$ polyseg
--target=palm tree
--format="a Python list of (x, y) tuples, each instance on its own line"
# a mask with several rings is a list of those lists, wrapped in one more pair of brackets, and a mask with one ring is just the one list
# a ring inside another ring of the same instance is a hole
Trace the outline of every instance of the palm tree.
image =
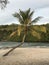
[[(32, 28), (31, 27), (32, 23), (35, 23), (41, 19), (41, 17), (38, 17), (32, 20), (32, 16), (34, 13), (34, 11), (30, 12), (30, 7), (29, 9), (25, 11), (21, 11), (19, 8), (19, 13), (16, 13), (12, 15), (17, 18), (19, 21), (20, 25), (18, 26), (18, 30), (13, 32), (10, 36), (10, 37), (13, 36), (17, 31), (19, 36), (23, 30), (23, 34), (24, 34), (22, 38), (22, 42), (17, 46), (14, 47), (9, 51), (5, 54), (2, 56), (6, 56), (7, 55), (16, 48), (22, 45), (23, 44), (27, 34), (28, 34), (28, 30), (32, 35)], [(22, 24), (23, 28), (21, 26)], [(34, 30), (34, 29), (33, 28), (33, 30)]]

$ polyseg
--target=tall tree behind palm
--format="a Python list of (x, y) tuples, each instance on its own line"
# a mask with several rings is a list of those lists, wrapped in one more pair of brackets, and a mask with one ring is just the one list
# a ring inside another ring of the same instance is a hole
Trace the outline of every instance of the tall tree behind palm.
[[(31, 27), (32, 23), (35, 23), (41, 19), (41, 17), (38, 17), (33, 20), (32, 21), (32, 16), (34, 13), (34, 11), (30, 12), (30, 7), (28, 10), (24, 11), (19, 10), (19, 13), (16, 13), (12, 15), (17, 18), (19, 21), (20, 25), (18, 26), (18, 30), (13, 32), (10, 36), (10, 37), (13, 36), (17, 31), (19, 36), (23, 30), (23, 34), (24, 34), (22, 38), (22, 43), (21, 43), (17, 46), (16, 46), (9, 51), (5, 54), (2, 56), (6, 56), (7, 55), (16, 48), (20, 46), (24, 43), (25, 38), (28, 33), (28, 30), (32, 35), (32, 31)], [(21, 26), (22, 24), (23, 28)]]

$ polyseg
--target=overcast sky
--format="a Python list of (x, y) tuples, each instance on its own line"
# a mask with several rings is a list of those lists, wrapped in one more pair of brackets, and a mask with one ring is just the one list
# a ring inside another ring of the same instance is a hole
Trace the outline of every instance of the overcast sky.
[(49, 0), (9, 0), (10, 3), (8, 4), (4, 10), (1, 10), (0, 8), (0, 25), (10, 24), (13, 23), (17, 23), (18, 24), (19, 23), (16, 18), (13, 17), (12, 14), (19, 11), (19, 9), (26, 10), (29, 8), (31, 8), (31, 12), (33, 9), (35, 11), (33, 19), (34, 18), (36, 18), (38, 16), (42, 16), (43, 18), (35, 24), (44, 24), (49, 23)]

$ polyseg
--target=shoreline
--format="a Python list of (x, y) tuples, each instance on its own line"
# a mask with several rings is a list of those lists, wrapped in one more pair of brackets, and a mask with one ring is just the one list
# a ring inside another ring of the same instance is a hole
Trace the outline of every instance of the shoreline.
[[(27, 46), (25, 47), (21, 46), (17, 48), (49, 48), (49, 46)], [(0, 49), (9, 49), (14, 47), (15, 46), (11, 47), (1, 47)]]

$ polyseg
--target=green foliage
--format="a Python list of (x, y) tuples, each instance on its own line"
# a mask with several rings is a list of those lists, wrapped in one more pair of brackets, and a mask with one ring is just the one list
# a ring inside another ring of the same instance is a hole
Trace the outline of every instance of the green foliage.
[[(12, 25), (1, 25), (0, 28), (0, 41), (12, 41), (21, 42), (22, 41), (23, 33), (24, 35), (23, 30), (20, 36), (17, 35), (17, 32), (16, 35), (15, 35), (10, 38), (9, 37), (11, 33), (17, 29), (18, 25), (14, 24), (10, 24)], [(45, 24), (47, 25), (39, 25), (41, 26), (37, 25), (31, 26), (32, 29), (34, 27), (36, 30), (41, 31), (39, 33), (41, 37), (41, 39), (36, 38), (39, 36), (35, 37), (30, 34), (30, 33), (29, 31), (25, 39), (25, 42), (49, 42), (49, 24)], [(46, 27), (43, 29), (46, 29), (46, 33), (43, 31), (40, 30), (44, 28), (42, 27)], [(22, 25), (21, 27), (23, 27)]]

